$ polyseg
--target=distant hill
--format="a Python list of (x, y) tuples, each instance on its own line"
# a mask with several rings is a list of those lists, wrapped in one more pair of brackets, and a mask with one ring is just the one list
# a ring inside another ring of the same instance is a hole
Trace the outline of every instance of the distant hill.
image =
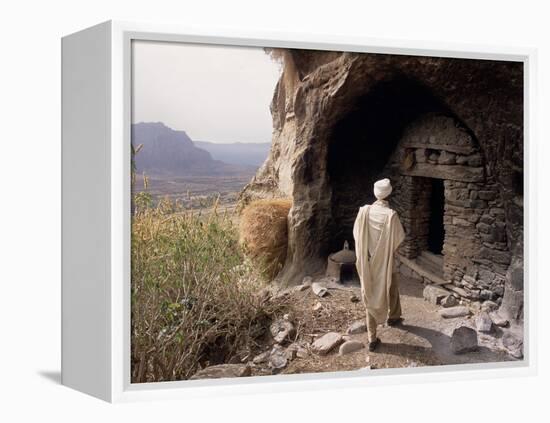
[(195, 145), (200, 148), (209, 152), (213, 158), (230, 164), (253, 166), (258, 167), (262, 165), (269, 153), (271, 145), (270, 143), (223, 143), (216, 143), (204, 141), (194, 141)]
[(132, 124), (132, 144), (135, 146), (144, 145), (135, 158), (138, 173), (145, 172), (150, 174), (163, 175), (230, 175), (253, 172), (257, 166), (227, 163), (214, 159), (210, 153), (202, 148), (198, 148), (185, 132), (172, 129), (160, 122), (150, 123), (143, 123)]

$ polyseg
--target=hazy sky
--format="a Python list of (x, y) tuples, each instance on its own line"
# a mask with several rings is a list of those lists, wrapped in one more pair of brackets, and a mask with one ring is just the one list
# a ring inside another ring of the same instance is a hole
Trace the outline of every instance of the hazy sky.
[(280, 65), (272, 60), (261, 48), (250, 48), (174, 43), (134, 41), (133, 46), (133, 122), (163, 122), (172, 129), (185, 130), (193, 140), (217, 142), (271, 142), (272, 123), (269, 107), (280, 70)]

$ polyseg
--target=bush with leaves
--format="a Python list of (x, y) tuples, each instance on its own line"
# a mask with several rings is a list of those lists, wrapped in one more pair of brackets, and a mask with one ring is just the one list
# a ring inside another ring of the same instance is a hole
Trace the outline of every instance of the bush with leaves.
[(268, 302), (261, 294), (262, 283), (244, 257), (237, 241), (237, 231), (228, 216), (217, 214), (215, 209), (208, 214), (184, 212), (165, 199), (154, 208), (138, 208), (132, 220), (131, 317), (132, 338), (131, 345), (132, 383), (187, 379), (203, 366), (225, 362), (245, 350), (253, 353), (273, 318), (283, 312), (282, 306)]

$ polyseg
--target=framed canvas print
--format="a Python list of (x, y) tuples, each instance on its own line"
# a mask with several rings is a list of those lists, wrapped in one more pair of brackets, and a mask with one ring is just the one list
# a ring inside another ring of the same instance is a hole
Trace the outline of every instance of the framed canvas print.
[(533, 169), (530, 161), (534, 52), (525, 49), (446, 45), (306, 35), (226, 32), (110, 21), (63, 38), (63, 141), (62, 383), (108, 401), (345, 386), (527, 374), (533, 370), (534, 270), (529, 248), (532, 241)]

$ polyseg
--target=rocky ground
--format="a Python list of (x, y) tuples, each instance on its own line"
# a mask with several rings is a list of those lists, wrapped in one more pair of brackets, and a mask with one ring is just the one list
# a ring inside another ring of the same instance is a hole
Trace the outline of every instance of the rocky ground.
[(202, 370), (193, 378), (326, 372), (350, 370), (415, 367), (470, 363), (483, 363), (516, 360), (521, 358), (514, 332), (507, 322), (499, 317), (493, 302), (463, 304), (440, 295), (434, 286), (425, 287), (417, 280), (400, 275), (400, 291), (404, 322), (397, 327), (379, 326), (378, 336), (383, 343), (373, 352), (368, 351), (364, 307), (360, 299), (360, 289), (358, 285), (341, 285), (327, 279), (313, 280), (305, 277), (304, 284), (293, 288), (271, 293), (273, 299), (286, 298), (294, 305), (294, 312), (287, 314), (271, 326), (271, 334), (261, 353), (243, 358), (241, 363), (227, 364)]

